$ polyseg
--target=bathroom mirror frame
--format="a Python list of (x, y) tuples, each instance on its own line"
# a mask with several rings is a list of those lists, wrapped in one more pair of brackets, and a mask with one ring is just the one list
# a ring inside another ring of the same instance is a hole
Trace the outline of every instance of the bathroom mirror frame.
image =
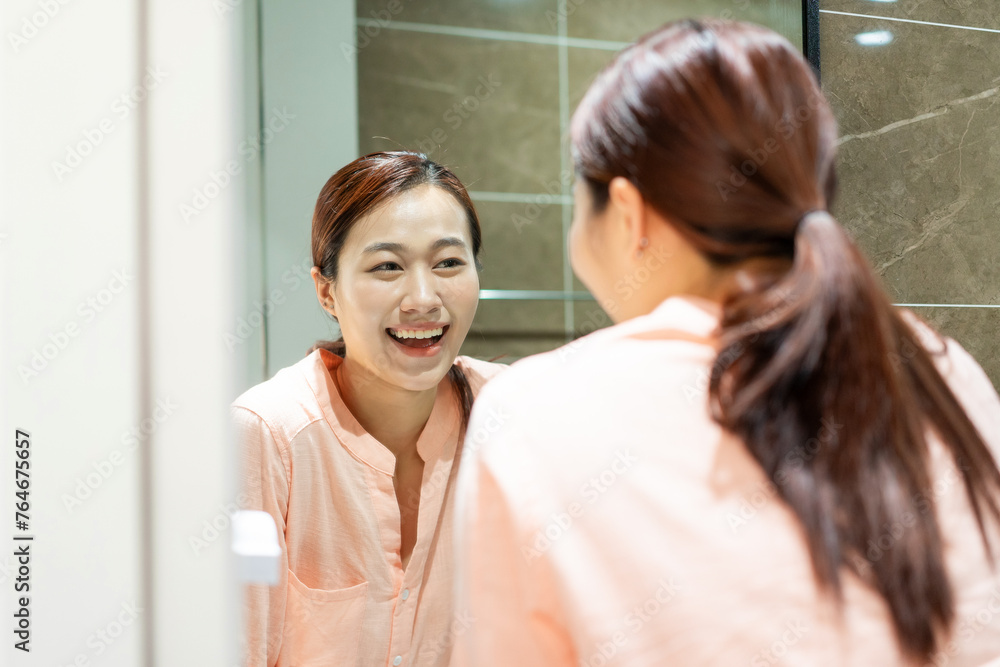
[(802, 47), (803, 53), (812, 66), (818, 77), (821, 75), (820, 54), (819, 4), (819, 0), (803, 0), (803, 21), (802, 28), (803, 42)]

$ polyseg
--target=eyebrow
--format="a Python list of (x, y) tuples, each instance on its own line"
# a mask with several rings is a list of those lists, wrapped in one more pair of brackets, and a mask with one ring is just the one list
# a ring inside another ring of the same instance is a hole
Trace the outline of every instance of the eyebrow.
[[(368, 254), (384, 251), (402, 253), (406, 251), (406, 246), (400, 243), (392, 242), (379, 242), (369, 245), (364, 249), (363, 253)], [(456, 237), (445, 237), (437, 240), (431, 247), (431, 251), (446, 247), (452, 247), (467, 248), (466, 243), (462, 240)]]

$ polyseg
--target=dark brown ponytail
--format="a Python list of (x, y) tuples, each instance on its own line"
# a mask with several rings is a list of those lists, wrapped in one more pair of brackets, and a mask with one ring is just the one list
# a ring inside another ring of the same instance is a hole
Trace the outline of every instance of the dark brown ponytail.
[[(312, 224), (312, 259), (325, 279), (333, 280), (337, 278), (339, 256), (350, 230), (359, 219), (389, 199), (419, 185), (429, 184), (449, 192), (465, 210), (469, 225), (474, 260), (478, 269), (482, 238), (481, 227), (475, 207), (464, 186), (451, 171), (420, 153), (405, 151), (371, 153), (361, 157), (338, 170), (323, 186), (316, 203)], [(456, 390), (462, 416), (461, 435), (465, 432), (471, 412), (472, 394), (470, 382), (456, 362), (449, 370), (448, 375)], [(346, 346), (342, 337), (335, 341), (319, 340), (306, 351), (307, 355), (320, 348), (346, 358)]]
[[(714, 419), (743, 440), (803, 526), (818, 583), (842, 601), (842, 566), (857, 573), (877, 589), (887, 603), (901, 647), (910, 656), (930, 658), (955, 619), (955, 599), (944, 561), (941, 530), (934, 509), (927, 433), (938, 435), (959, 469), (989, 557), (986, 520), (1000, 521), (1000, 472), (991, 453), (906, 320), (895, 310), (865, 258), (827, 209), (834, 195), (835, 121), (807, 63), (787, 40), (761, 27), (725, 21), (678, 21), (650, 34), (621, 53), (596, 80), (574, 116), (572, 131), (577, 171), (600, 204), (607, 201), (607, 184), (616, 176), (625, 177), (711, 261), (721, 266), (764, 255), (789, 257), (793, 263), (785, 275), (758, 275), (723, 304), (719, 352), (711, 374), (709, 403)], [(915, 519), (881, 558), (866, 560), (867, 545), (908, 511)]]
[[(901, 641), (916, 654), (926, 658), (936, 649), (936, 638), (954, 619), (954, 599), (945, 568), (940, 528), (933, 507), (926, 435), (927, 419), (942, 436), (965, 480), (967, 492), (982, 529), (984, 507), (996, 519), (997, 503), (990, 490), (1000, 488), (1000, 479), (988, 449), (907, 324), (894, 309), (855, 245), (831, 216), (815, 212), (802, 220), (796, 239), (793, 269), (772, 287), (736, 295), (724, 308), (719, 359), (734, 359), (733, 363), (714, 365), (710, 387), (713, 415), (728, 430), (740, 435), (805, 527), (814, 566), (820, 580), (841, 597), (840, 566), (845, 565), (876, 587), (888, 603)], [(907, 511), (913, 521), (884, 556), (868, 561), (869, 545), (878, 541), (886, 526), (897, 524)], [(803, 457), (803, 446), (830, 425), (820, 445)]]

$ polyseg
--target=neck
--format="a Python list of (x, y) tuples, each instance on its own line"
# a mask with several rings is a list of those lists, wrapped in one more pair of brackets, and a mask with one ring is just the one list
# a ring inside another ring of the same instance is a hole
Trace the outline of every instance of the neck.
[(344, 403), (365, 430), (394, 454), (397, 460), (410, 458), (417, 455), (416, 443), (433, 409), (436, 397), (437, 387), (419, 391), (408, 390), (387, 383), (346, 357), (335, 369), (334, 379)]
[(731, 295), (754, 290), (753, 285), (760, 283), (773, 283), (791, 269), (792, 261), (787, 258), (763, 257), (749, 258), (731, 266), (716, 268), (699, 256), (685, 266), (684, 270), (678, 272), (679, 278), (673, 282), (664, 281), (660, 282), (650, 281), (644, 285), (637, 299), (641, 314), (650, 312), (666, 298), (679, 295), (697, 297), (722, 306)]
[(769, 284), (775, 282), (792, 268), (792, 259), (783, 257), (751, 257), (725, 269), (710, 269), (705, 272), (705, 278), (701, 284), (689, 291), (695, 295), (722, 304), (733, 294), (755, 290), (754, 286), (761, 283)]

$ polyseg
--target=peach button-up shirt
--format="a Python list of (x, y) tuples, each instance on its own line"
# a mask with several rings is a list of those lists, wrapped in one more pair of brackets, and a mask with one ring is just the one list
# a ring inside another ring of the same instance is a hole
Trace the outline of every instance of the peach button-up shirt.
[[(395, 456), (362, 428), (341, 399), (331, 374), (343, 359), (325, 350), (317, 350), (239, 396), (230, 407), (241, 449), (243, 508), (265, 510), (276, 520), (282, 553), (281, 577), (278, 586), (250, 585), (245, 592), (245, 664), (255, 667), (439, 666), (448, 664), (456, 632), (469, 623), (467, 617), (453, 611), (452, 509), (461, 415), (458, 397), (447, 377), (439, 384), (434, 407), (415, 447), (424, 464), (416, 542), (405, 572), (402, 567), (400, 514), (393, 483)], [(487, 379), (506, 367), (460, 356), (457, 360), (476, 394)]]
[[(701, 299), (673, 296), (649, 314), (600, 330), (551, 352), (518, 361), (483, 389), (473, 410), (456, 492), (456, 610), (475, 620), (457, 636), (454, 659), (461, 667), (743, 666), (798, 666), (886, 667), (910, 664), (899, 653), (885, 602), (857, 577), (844, 571), (845, 612), (839, 620), (816, 586), (801, 526), (742, 442), (724, 431), (709, 417), (707, 392), (710, 369), (716, 355), (712, 332), (718, 324), (719, 307)], [(990, 572), (959, 473), (937, 440), (931, 440), (934, 486), (926, 492), (937, 505), (958, 612), (954, 633), (931, 665), (983, 665), (1000, 655), (1000, 576)], [(978, 364), (950, 338), (946, 353), (936, 358), (942, 372), (996, 456), (1000, 453), (1000, 398)], [(868, 558), (885, 558), (910, 520), (903, 515), (869, 547)], [(851, 424), (826, 424), (813, 443), (804, 443), (803, 456), (837, 430)], [(942, 348), (925, 325), (919, 325), (932, 350)]]

